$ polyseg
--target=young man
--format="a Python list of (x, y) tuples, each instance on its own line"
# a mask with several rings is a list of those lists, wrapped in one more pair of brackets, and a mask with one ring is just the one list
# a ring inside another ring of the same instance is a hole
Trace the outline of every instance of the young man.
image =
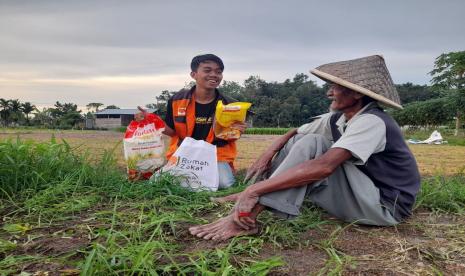
[[(190, 76), (195, 80), (196, 85), (189, 90), (182, 90), (169, 99), (167, 107), (165, 134), (171, 137), (171, 143), (167, 153), (168, 160), (181, 143), (185, 137), (191, 137), (197, 140), (203, 140), (217, 146), (217, 155), (219, 175), (219, 188), (226, 188), (230, 186), (234, 183), (233, 168), (233, 164), (237, 154), (235, 140), (226, 141), (215, 137), (213, 130), (214, 115), (217, 103), (220, 99), (226, 105), (234, 100), (223, 96), (217, 88), (222, 80), (223, 76), (224, 65), (221, 59), (215, 55), (211, 54), (207, 54), (197, 56), (192, 59)], [(245, 129), (245, 123), (236, 123), (233, 126), (243, 132)]]
[(267, 173), (270, 177), (251, 185), (242, 192), (220, 200), (235, 200), (236, 204), (230, 215), (210, 224), (190, 228), (190, 233), (204, 239), (223, 240), (240, 235), (257, 233), (256, 216), (266, 208), (283, 217), (290, 218), (297, 216), (305, 197), (331, 214), (345, 221), (363, 224), (380, 225), (395, 225), (410, 215), (420, 184), (420, 179), (416, 161), (405, 143), (400, 130), (394, 120), (379, 107), (378, 102), (394, 108), (401, 108), (399, 97), (382, 57), (378, 55), (323, 65), (310, 72), (331, 84), (327, 94), (331, 102), (330, 108), (333, 112), (321, 116), (312, 122), (289, 132), (278, 140), (249, 168), (246, 179), (253, 175)]

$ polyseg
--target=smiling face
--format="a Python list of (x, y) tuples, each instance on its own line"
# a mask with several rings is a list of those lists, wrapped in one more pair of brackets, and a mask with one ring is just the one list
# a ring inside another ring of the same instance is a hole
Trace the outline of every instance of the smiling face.
[(331, 84), (331, 85), (327, 93), (327, 96), (331, 101), (330, 109), (336, 111), (340, 111), (344, 113), (351, 113), (356, 112), (363, 107), (362, 100), (363, 95), (337, 84)]
[(222, 80), (223, 76), (222, 74), (223, 72), (219, 65), (215, 62), (211, 61), (204, 61), (206, 62), (201, 62), (199, 66), (196, 71), (191, 72), (191, 76), (196, 82), (197, 87), (201, 89), (211, 90), (217, 88)]

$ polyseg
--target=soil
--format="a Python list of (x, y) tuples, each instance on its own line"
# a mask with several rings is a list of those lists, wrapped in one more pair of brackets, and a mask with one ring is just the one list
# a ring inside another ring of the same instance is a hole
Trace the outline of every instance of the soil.
[[(456, 215), (433, 214), (423, 210), (416, 210), (412, 218), (396, 227), (381, 227), (349, 225), (330, 218), (323, 217), (330, 222), (300, 234), (298, 245), (286, 247), (265, 243), (254, 260), (263, 260), (275, 256), (280, 256), (286, 265), (273, 270), (271, 275), (311, 275), (334, 268), (328, 249), (334, 249), (341, 261), (340, 265), (344, 275), (428, 275), (437, 270), (447, 275), (465, 275), (465, 241), (462, 236), (465, 231), (465, 217)], [(9, 254), (47, 257), (46, 261), (32, 262), (23, 266), (21, 270), (29, 272), (50, 272), (50, 275), (78, 275), (76, 267), (63, 265), (59, 258), (79, 259), (84, 256), (77, 250), (86, 250), (91, 242), (84, 227), (89, 224), (85, 217), (94, 217), (95, 210), (89, 210), (89, 213), (82, 213), (80, 217), (62, 224), (33, 229), (26, 235), (17, 240), (19, 246)], [(176, 239), (183, 247), (182, 251), (186, 253), (227, 247), (229, 242), (214, 242), (201, 240), (189, 235), (187, 229), (190, 225), (185, 224), (180, 226)], [(0, 234), (0, 238), (6, 238), (5, 233)], [(251, 258), (238, 256), (237, 258), (251, 259)]]

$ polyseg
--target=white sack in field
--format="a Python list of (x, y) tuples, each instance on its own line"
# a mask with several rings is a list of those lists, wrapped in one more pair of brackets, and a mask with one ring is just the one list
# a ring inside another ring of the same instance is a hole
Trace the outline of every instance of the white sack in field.
[(430, 136), (428, 139), (421, 141), (413, 139), (411, 139), (407, 140), (408, 143), (413, 144), (441, 144), (445, 143), (441, 134), (436, 129)]

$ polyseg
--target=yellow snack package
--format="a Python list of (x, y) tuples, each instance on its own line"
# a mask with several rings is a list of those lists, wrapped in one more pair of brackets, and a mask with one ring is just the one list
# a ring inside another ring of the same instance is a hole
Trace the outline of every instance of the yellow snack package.
[(222, 101), (218, 101), (216, 108), (215, 117), (215, 123), (214, 130), (215, 136), (221, 139), (228, 140), (236, 139), (240, 138), (241, 132), (237, 129), (230, 126), (236, 122), (244, 122), (246, 118), (247, 110), (251, 107), (251, 103), (245, 102), (236, 102), (224, 105)]

